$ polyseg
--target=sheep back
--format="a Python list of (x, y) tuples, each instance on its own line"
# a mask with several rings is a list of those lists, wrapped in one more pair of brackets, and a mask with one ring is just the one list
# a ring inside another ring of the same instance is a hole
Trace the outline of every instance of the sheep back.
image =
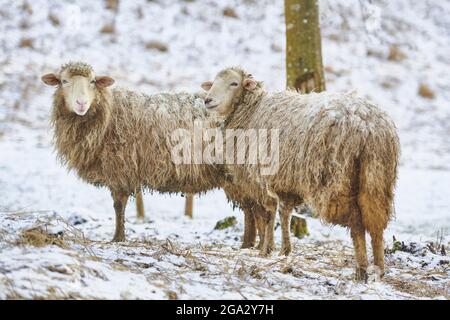
[[(355, 198), (373, 208), (382, 218), (370, 216), (365, 220), (373, 220), (386, 225), (392, 214), (393, 192), (396, 180), (399, 151), (399, 142), (395, 126), (387, 114), (366, 99), (349, 94), (323, 92), (302, 95), (290, 90), (279, 93), (260, 95), (257, 107), (242, 111), (247, 107), (240, 105), (241, 111), (234, 116), (228, 127), (265, 128), (276, 128), (280, 129), (279, 170), (273, 175), (261, 176), (257, 166), (248, 166), (253, 181), (260, 181), (278, 193), (291, 192), (304, 196), (305, 200), (313, 206), (321, 218), (328, 222), (349, 225), (349, 217), (342, 213)], [(341, 206), (341, 210), (330, 210), (337, 205)]]
[(85, 116), (79, 117), (65, 108), (61, 90), (57, 89), (55, 94), (52, 121), (55, 131), (54, 137), (55, 145), (59, 158), (69, 169), (73, 169), (85, 182), (131, 193), (139, 187), (144, 187), (151, 191), (192, 193), (205, 192), (221, 185), (221, 176), (218, 167), (205, 164), (186, 164), (176, 165), (172, 160), (171, 150), (176, 143), (169, 138), (175, 129), (186, 129), (188, 133), (193, 127), (194, 120), (198, 120), (203, 126), (211, 125), (203, 108), (202, 94), (176, 93), (165, 93), (148, 95), (122, 88), (99, 90), (94, 104)]

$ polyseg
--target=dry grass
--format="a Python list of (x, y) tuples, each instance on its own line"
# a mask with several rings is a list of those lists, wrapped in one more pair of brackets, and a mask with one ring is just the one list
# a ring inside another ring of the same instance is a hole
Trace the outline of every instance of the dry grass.
[(238, 18), (239, 18), (236, 12), (233, 8), (229, 7), (225, 7), (227, 8), (224, 8), (222, 12), (223, 14), (223, 16), (237, 19)]
[(23, 230), (20, 234), (19, 238), (16, 243), (18, 245), (30, 245), (36, 247), (42, 247), (50, 245), (54, 245), (58, 246), (62, 248), (67, 248), (68, 246), (64, 240), (62, 236), (51, 234), (41, 226), (40, 226), (29, 229)]
[(29, 1), (24, 1), (22, 5), (22, 10), (28, 14), (28, 15), (32, 15), (33, 14), (33, 10), (31, 6), (28, 2)]
[(115, 28), (114, 24), (110, 23), (109, 24), (105, 24), (100, 30), (100, 33), (105, 34), (114, 34), (115, 32)]
[(436, 96), (435, 93), (428, 85), (424, 84), (420, 84), (418, 91), (418, 93), (421, 97), (429, 99), (435, 99)]
[(406, 54), (402, 52), (400, 48), (396, 45), (392, 45), (389, 49), (389, 51), (388, 60), (398, 62), (403, 61), (405, 58), (406, 60)]
[(52, 24), (52, 25), (56, 27), (60, 26), (61, 23), (57, 15), (49, 13), (48, 18)]
[(169, 290), (171, 291), (167, 291), (166, 293), (169, 300), (178, 300), (178, 296), (176, 292)]
[(119, 5), (119, 1), (117, 0), (106, 0), (106, 8), (115, 12), (117, 12)]
[(19, 43), (19, 47), (22, 48), (33, 48), (34, 40), (35, 39), (29, 38), (22, 38)]
[(168, 46), (165, 44), (159, 41), (154, 40), (154, 41), (147, 42), (145, 46), (147, 48), (145, 49), (153, 50), (157, 50), (161, 52), (167, 52), (168, 50)]
[(450, 291), (443, 288), (434, 287), (428, 284), (421, 281), (409, 281), (401, 279), (397, 277), (385, 277), (384, 281), (391, 286), (397, 290), (401, 292), (407, 293), (411, 295), (420, 297), (425, 298), (430, 298), (443, 297), (450, 300)]

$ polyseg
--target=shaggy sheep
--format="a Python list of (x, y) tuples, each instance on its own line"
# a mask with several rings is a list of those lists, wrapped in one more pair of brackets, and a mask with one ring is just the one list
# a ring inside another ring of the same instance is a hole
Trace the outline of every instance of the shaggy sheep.
[[(116, 217), (116, 227), (113, 241), (125, 241), (124, 212), (128, 198), (143, 187), (152, 191), (166, 192), (199, 193), (223, 186), (231, 193), (241, 198), (230, 198), (243, 208), (245, 215), (253, 216), (251, 199), (245, 199), (245, 206), (240, 205), (240, 199), (244, 200), (244, 191), (229, 183), (226, 186), (222, 169), (217, 166), (205, 164), (174, 164), (170, 156), (175, 144), (170, 138), (174, 131), (181, 128), (192, 129), (194, 120), (198, 120), (207, 127), (212, 124), (203, 107), (203, 95), (182, 93), (146, 95), (121, 88), (107, 88), (115, 82), (111, 77), (96, 76), (91, 66), (84, 63), (77, 62), (63, 65), (58, 74), (48, 74), (42, 77), (43, 82), (52, 86), (57, 86), (53, 101), (52, 124), (54, 128), (54, 143), (59, 158), (69, 169), (75, 170), (84, 181), (94, 185), (108, 187), (112, 195)], [(244, 246), (252, 246), (254, 235), (247, 235), (255, 225), (245, 225)], [(246, 222), (254, 221), (246, 217)]]
[(201, 109), (201, 96), (187, 93), (171, 94), (167, 93), (150, 96), (121, 88), (108, 89), (115, 81), (108, 77), (96, 77), (90, 65), (78, 62), (63, 65), (58, 75), (52, 74), (45, 75), (42, 79), (46, 84), (58, 86), (54, 95), (52, 119), (54, 130), (54, 141), (59, 158), (69, 169), (74, 169), (83, 180), (94, 185), (107, 187), (111, 190), (116, 214), (116, 231), (113, 241), (121, 241), (125, 240), (124, 225), (124, 210), (129, 196), (141, 187), (162, 192), (178, 192), (195, 193), (207, 191), (217, 187), (217, 169), (210, 165), (174, 165), (171, 156), (171, 151), (174, 146), (168, 138), (173, 131), (181, 127), (190, 127), (194, 118), (205, 119), (204, 113)]
[[(394, 124), (389, 117), (376, 106), (365, 99), (351, 94), (323, 93), (303, 95), (292, 91), (269, 93), (249, 74), (240, 68), (236, 67), (220, 71), (213, 82), (205, 82), (202, 86), (208, 93), (205, 103), (209, 111), (222, 117), (224, 129), (279, 128), (279, 169), (274, 175), (261, 176), (258, 165), (244, 165), (250, 180), (259, 183), (280, 201), (280, 212), (284, 237), (289, 237), (289, 225), (292, 203), (302, 198), (315, 209), (320, 218), (327, 223), (336, 224), (349, 228), (354, 245), (356, 261), (356, 279), (364, 279), (367, 275), (366, 271), (368, 264), (366, 250), (365, 234), (366, 230), (371, 236), (375, 265), (384, 273), (383, 233), (393, 214), (393, 200), (399, 154), (399, 141)], [(230, 164), (227, 168), (232, 174), (242, 166)]]

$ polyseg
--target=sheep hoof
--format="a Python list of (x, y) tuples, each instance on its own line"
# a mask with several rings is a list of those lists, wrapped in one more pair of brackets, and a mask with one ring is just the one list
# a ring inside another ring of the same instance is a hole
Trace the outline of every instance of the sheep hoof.
[(367, 284), (368, 276), (367, 272), (365, 268), (357, 267), (356, 269), (355, 276), (355, 280), (357, 281), (366, 282)]
[(248, 242), (244, 242), (241, 246), (241, 249), (248, 249), (253, 248), (255, 247), (255, 243)]
[(118, 234), (114, 235), (113, 240), (112, 238), (112, 242), (125, 242), (126, 238), (125, 235), (121, 234), (122, 235), (116, 235)]
[(269, 251), (261, 250), (259, 254), (260, 257), (268, 257), (270, 256), (270, 252)]
[(376, 282), (381, 281), (381, 280), (384, 276), (384, 268), (381, 268), (377, 266), (370, 266), (367, 270), (368, 278), (367, 282), (371, 282), (369, 283)]
[(289, 256), (292, 251), (292, 250), (291, 246), (285, 246), (287, 247), (282, 247), (280, 251), (279, 256)]
[(274, 250), (275, 248), (271, 246), (267, 246), (269, 247), (262, 247), (264, 248), (260, 250), (259, 256), (264, 257), (269, 257)]

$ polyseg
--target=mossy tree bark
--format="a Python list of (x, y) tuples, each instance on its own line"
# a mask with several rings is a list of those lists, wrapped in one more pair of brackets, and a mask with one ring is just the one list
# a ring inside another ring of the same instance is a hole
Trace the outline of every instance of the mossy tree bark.
[(286, 54), (287, 88), (296, 89), (302, 93), (317, 92), (325, 91), (325, 81), (323, 71), (321, 41), (321, 36), (319, 20), (319, 9), (317, 0), (285, 0), (286, 45)]
[[(321, 36), (319, 18), (319, 11), (318, 0), (285, 0), (286, 47), (286, 63), (287, 87), (298, 91), (302, 93), (320, 92), (325, 90), (325, 81), (323, 69), (321, 42)], [(305, 219), (293, 216), (291, 223), (291, 229), (296, 237), (302, 238), (308, 234), (307, 224)]]

